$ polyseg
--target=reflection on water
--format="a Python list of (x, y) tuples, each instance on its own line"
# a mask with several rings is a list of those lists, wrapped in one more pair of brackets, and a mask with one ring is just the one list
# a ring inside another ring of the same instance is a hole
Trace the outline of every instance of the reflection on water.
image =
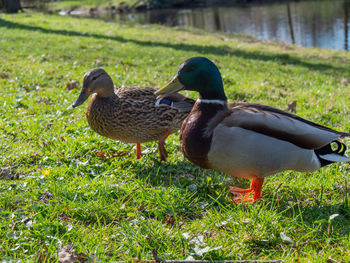
[(105, 19), (111, 19), (121, 21), (129, 21), (141, 23), (158, 23), (173, 26), (187, 26), (201, 28), (210, 31), (216, 30), (234, 33), (246, 33), (254, 36), (262, 40), (276, 40), (303, 46), (311, 46), (347, 50), (349, 49), (349, 18), (350, 0), (327, 0), (323, 1), (302, 1), (285, 3), (263, 4), (249, 4), (231, 7), (222, 7), (183, 9), (152, 10), (140, 13), (95, 15), (95, 17)]

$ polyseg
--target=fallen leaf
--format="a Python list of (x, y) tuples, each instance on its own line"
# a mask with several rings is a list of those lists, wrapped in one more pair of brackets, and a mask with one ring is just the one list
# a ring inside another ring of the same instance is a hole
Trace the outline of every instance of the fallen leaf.
[(97, 262), (95, 261), (90, 261), (89, 259), (89, 255), (88, 255), (84, 253), (81, 253), (77, 254), (78, 263), (79, 262), (85, 262), (83, 263), (87, 262), (85, 263), (92, 262)]
[(185, 239), (189, 239), (190, 235), (188, 232), (183, 233), (182, 235)]
[(205, 244), (204, 241), (204, 236), (202, 235), (200, 235), (195, 237), (188, 242), (191, 244), (195, 244), (196, 246), (200, 246), (204, 244)]
[(141, 211), (145, 210), (145, 206), (144, 205), (140, 205), (140, 207), (136, 210)]
[(8, 79), (9, 77), (9, 75), (3, 72), (0, 73), (0, 78), (4, 79)]
[(295, 242), (283, 232), (280, 232), (280, 236), (283, 241), (290, 243), (294, 245), (295, 245)]
[(215, 239), (221, 236), (220, 234), (221, 233), (215, 230), (211, 230), (210, 233), (210, 237), (211, 239)]
[(24, 88), (26, 92), (30, 92), (31, 90), (31, 89), (27, 87), (22, 87)]
[(11, 173), (10, 169), (5, 168), (1, 168), (0, 177), (1, 180), (11, 179), (10, 173)]
[(14, 168), (10, 166), (6, 168), (0, 168), (0, 180), (12, 180), (20, 178), (18, 174), (10, 175), (12, 174), (11, 169)]
[(210, 251), (211, 250), (209, 246), (203, 247), (205, 248), (200, 248), (196, 246), (194, 249), (193, 249), (196, 255), (201, 256), (206, 253)]
[(330, 257), (328, 257), (326, 261), (328, 263), (338, 263), (340, 262)]
[(296, 113), (296, 105), (297, 101), (294, 100), (294, 101), (289, 104), (288, 105), (287, 111), (289, 111), (293, 113)]
[(66, 89), (69, 90), (77, 89), (78, 88), (77, 84), (78, 82), (74, 80), (70, 80), (70, 82), (66, 83)]
[(349, 80), (347, 78), (343, 78), (341, 81), (341, 84), (344, 85), (348, 85), (349, 84)]
[(40, 103), (45, 103), (47, 105), (53, 105), (53, 103), (50, 99), (46, 98), (41, 98), (39, 99), (35, 102)]
[(106, 154), (102, 151), (94, 153), (96, 154), (96, 156), (104, 158), (108, 158), (104, 155)]
[(226, 221), (221, 221), (223, 222), (217, 223), (214, 225), (217, 227), (222, 227), (228, 224), (228, 222)]
[(59, 250), (58, 255), (59, 259), (59, 263), (73, 263), (77, 262), (78, 258), (78, 256), (76, 252), (75, 251), (76, 245), (72, 244), (73, 243), (68, 243), (68, 244)]
[(252, 220), (249, 218), (245, 218), (243, 221), (243, 223), (248, 223)]
[(174, 225), (175, 221), (174, 217), (167, 215), (166, 218), (166, 224), (170, 225)]
[(90, 254), (90, 255), (83, 253), (78, 253), (75, 251), (76, 247), (76, 245), (72, 243), (68, 243), (68, 244), (59, 250), (58, 255), (59, 259), (59, 263), (78, 263), (76, 262), (83, 263), (95, 262), (100, 261), (95, 256)]
[(54, 195), (52, 193), (48, 192), (44, 192), (41, 196), (39, 200), (46, 203), (48, 200), (52, 200), (54, 197)]
[(339, 216), (339, 214), (332, 214), (329, 218), (330, 221)]
[(110, 158), (119, 157), (127, 155), (127, 153), (123, 151), (119, 151), (118, 153), (114, 154), (106, 154), (105, 152), (102, 151), (94, 153), (99, 157), (108, 159)]
[(69, 218), (68, 217), (66, 213), (64, 212), (63, 212), (57, 217), (62, 221), (68, 221)]
[(127, 201), (131, 199), (131, 194), (128, 195), (124, 198), (122, 202), (123, 204), (127, 202)]

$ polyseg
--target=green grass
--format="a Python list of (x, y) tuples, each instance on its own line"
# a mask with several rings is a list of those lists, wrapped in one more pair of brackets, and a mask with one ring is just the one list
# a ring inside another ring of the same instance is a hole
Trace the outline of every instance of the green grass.
[[(70, 242), (76, 244), (78, 253), (93, 254), (104, 262), (116, 260), (129, 260), (133, 258), (152, 259), (152, 250), (157, 244), (159, 258), (184, 260), (191, 255), (197, 259), (284, 259), (288, 262), (325, 262), (328, 258), (345, 262), (350, 262), (349, 166), (345, 164), (333, 165), (309, 174), (288, 171), (266, 179), (263, 191), (263, 199), (255, 204), (243, 205), (230, 203), (229, 185), (244, 187), (249, 185), (248, 180), (228, 177), (213, 171), (204, 171), (185, 160), (179, 150), (178, 133), (170, 136), (166, 146), (170, 156), (167, 162), (159, 163), (156, 142), (144, 144), (145, 158), (136, 161), (134, 145), (114, 141), (101, 137), (89, 128), (84, 116), (86, 103), (75, 110), (69, 107), (79, 94), (79, 89), (66, 90), (66, 84), (76, 80), (80, 89), (83, 73), (94, 67), (105, 67), (117, 85), (145, 85), (161, 87), (175, 74), (179, 65), (186, 59), (193, 56), (205, 56), (215, 61), (221, 70), (227, 96), (230, 101), (243, 100), (267, 104), (284, 109), (296, 99), (298, 115), (339, 130), (350, 131), (350, 85), (340, 83), (343, 78), (350, 79), (350, 54), (346, 52), (298, 47), (271, 42), (260, 42), (248, 37), (212, 33), (191, 29), (187, 30), (150, 25), (132, 25), (29, 13), (16, 15), (0, 15), (0, 148), (1, 176), (7, 175), (12, 179), (0, 180), (0, 256), (1, 260), (22, 259), (31, 262), (56, 261), (59, 248)], [(197, 236), (203, 236), (201, 247), (217, 248), (200, 256), (195, 254), (195, 243), (190, 241)], [(110, 154), (126, 151), (126, 156), (107, 159), (95, 156), (100, 150)], [(284, 238), (284, 234), (293, 240), (295, 244)], [(330, 221), (329, 217), (334, 214), (340, 214)], [(195, 98), (197, 93), (185, 93)]]

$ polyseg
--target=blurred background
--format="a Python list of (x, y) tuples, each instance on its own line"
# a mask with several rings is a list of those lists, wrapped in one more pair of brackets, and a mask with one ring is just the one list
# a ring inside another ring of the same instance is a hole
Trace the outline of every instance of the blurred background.
[(124, 23), (155, 23), (169, 26), (201, 28), (210, 31), (221, 31), (231, 33), (241, 33), (253, 36), (260, 40), (273, 40), (301, 46), (309, 46), (345, 50), (349, 50), (349, 16), (350, 0), (301, 0), (297, 1), (279, 0), (170, 0), (86, 0), (79, 1), (51, 0), (0, 0), (1, 8), (8, 12), (16, 12), (22, 9), (31, 8), (38, 9), (44, 12), (57, 13), (61, 15), (88, 17)]

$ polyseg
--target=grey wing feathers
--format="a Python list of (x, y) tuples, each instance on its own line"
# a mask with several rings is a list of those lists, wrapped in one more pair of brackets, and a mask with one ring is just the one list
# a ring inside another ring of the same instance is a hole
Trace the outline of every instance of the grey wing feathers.
[(172, 106), (177, 109), (177, 110), (181, 112), (185, 111), (190, 112), (195, 102), (190, 100), (191, 99), (187, 100), (177, 102), (173, 102)]
[(185, 96), (179, 93), (173, 93), (163, 97), (172, 101), (172, 106), (181, 112), (184, 111), (191, 111), (192, 108), (195, 103), (195, 100), (188, 98)]
[(229, 105), (230, 115), (224, 119), (222, 123), (229, 126), (235, 126), (254, 131), (259, 133), (290, 142), (300, 147), (308, 149), (317, 149), (324, 146), (340, 137), (350, 136), (350, 133), (339, 132), (323, 126), (304, 119), (288, 112), (264, 105), (249, 103), (235, 103)]

